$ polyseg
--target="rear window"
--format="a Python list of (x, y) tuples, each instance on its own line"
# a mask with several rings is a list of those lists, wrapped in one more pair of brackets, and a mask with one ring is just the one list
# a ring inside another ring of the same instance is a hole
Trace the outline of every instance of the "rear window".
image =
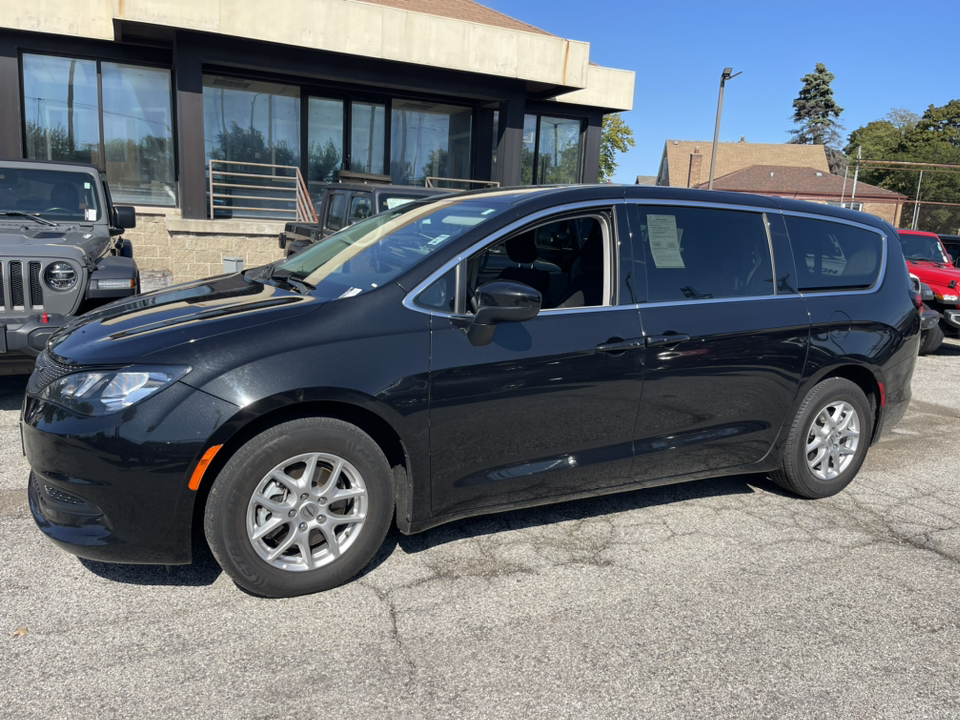
[(785, 220), (795, 260), (798, 276), (798, 290), (803, 291), (818, 291), (863, 289), (872, 286), (878, 280), (883, 254), (883, 242), (879, 232), (841, 223), (804, 217), (786, 216)]

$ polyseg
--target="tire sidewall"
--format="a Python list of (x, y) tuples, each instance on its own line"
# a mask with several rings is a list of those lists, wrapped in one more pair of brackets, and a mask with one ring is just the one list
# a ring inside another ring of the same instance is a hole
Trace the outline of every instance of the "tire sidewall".
[[(349, 580), (367, 564), (379, 548), (390, 524), (393, 506), (389, 469), (385, 459), (374, 441), (356, 427), (340, 421), (315, 418), (281, 424), (248, 441), (227, 463), (214, 481), (205, 514), (205, 529), (211, 549), (225, 571), (242, 587), (257, 594), (276, 597), (284, 597), (317, 592), (335, 587)], [(367, 492), (367, 508), (366, 519), (358, 537), (342, 556), (325, 566), (309, 571), (285, 571), (270, 565), (257, 554), (247, 536), (246, 523), (248, 504), (255, 489), (271, 470), (286, 459), (308, 452), (328, 452), (344, 458), (354, 466), (362, 478)]]
[[(811, 392), (798, 420), (796, 437), (790, 452), (797, 471), (796, 476), (806, 496), (818, 498), (831, 496), (843, 490), (854, 478), (859, 471), (865, 459), (872, 436), (874, 418), (867, 399), (858, 386), (851, 382), (840, 378), (831, 378), (816, 386)], [(822, 410), (838, 401), (846, 402), (855, 408), (860, 420), (860, 436), (858, 446), (852, 461), (848, 467), (833, 480), (823, 481), (815, 477), (808, 466), (806, 456), (806, 439), (812, 423)]]

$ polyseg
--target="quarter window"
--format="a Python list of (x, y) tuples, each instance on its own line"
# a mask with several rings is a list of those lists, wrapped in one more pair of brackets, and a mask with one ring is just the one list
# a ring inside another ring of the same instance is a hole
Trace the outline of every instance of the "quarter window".
[(349, 217), (350, 220), (364, 219), (374, 214), (372, 208), (372, 201), (369, 195), (364, 194), (362, 195), (356, 195), (351, 199)]
[(340, 230), (344, 224), (344, 215), (346, 207), (346, 194), (342, 193), (333, 193), (330, 200), (325, 222), (325, 227), (327, 230), (336, 231)]
[(763, 215), (759, 213), (688, 207), (654, 207), (638, 206), (641, 230), (633, 236), (641, 245), (636, 254), (645, 258), (649, 302), (662, 302), (774, 295), (772, 263)]
[(880, 233), (846, 224), (803, 217), (787, 216), (785, 220), (798, 271), (798, 290), (803, 291), (822, 291), (838, 289), (857, 289), (869, 287), (875, 283), (879, 275), (883, 248)]

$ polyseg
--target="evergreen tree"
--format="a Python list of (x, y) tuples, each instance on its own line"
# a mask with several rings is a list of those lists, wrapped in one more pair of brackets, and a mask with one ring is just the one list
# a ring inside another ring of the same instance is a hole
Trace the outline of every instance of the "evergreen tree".
[(798, 127), (789, 131), (793, 137), (790, 142), (798, 144), (816, 144), (837, 147), (841, 141), (842, 125), (836, 120), (844, 110), (834, 101), (831, 83), (835, 78), (834, 74), (828, 71), (824, 63), (817, 63), (814, 72), (806, 75), (802, 78), (803, 86), (798, 96), (793, 102), (794, 112), (793, 121)]

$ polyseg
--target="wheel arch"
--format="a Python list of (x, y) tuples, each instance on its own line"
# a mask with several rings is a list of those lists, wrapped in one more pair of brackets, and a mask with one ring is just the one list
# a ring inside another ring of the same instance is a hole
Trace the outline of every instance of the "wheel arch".
[(343, 400), (316, 399), (297, 402), (266, 403), (267, 407), (261, 412), (247, 408), (242, 414), (251, 416), (230, 430), (223, 436), (211, 438), (210, 446), (223, 445), (204, 472), (202, 481), (196, 492), (191, 524), (193, 528), (202, 527), (205, 508), (213, 481), (236, 451), (254, 437), (269, 428), (287, 421), (308, 417), (329, 417), (349, 422), (367, 433), (382, 450), (391, 468), (396, 521), (402, 527), (409, 524), (411, 494), (410, 485), (411, 470), (409, 453), (401, 437), (391, 423), (369, 408), (357, 403)]
[(807, 383), (802, 392), (798, 394), (798, 401), (791, 418), (795, 415), (800, 404), (812, 388), (825, 380), (835, 377), (845, 379), (855, 384), (862, 390), (868, 401), (873, 417), (871, 445), (875, 439), (879, 426), (880, 414), (883, 400), (881, 390), (881, 381), (871, 369), (862, 365), (847, 364), (829, 368), (825, 368)]

